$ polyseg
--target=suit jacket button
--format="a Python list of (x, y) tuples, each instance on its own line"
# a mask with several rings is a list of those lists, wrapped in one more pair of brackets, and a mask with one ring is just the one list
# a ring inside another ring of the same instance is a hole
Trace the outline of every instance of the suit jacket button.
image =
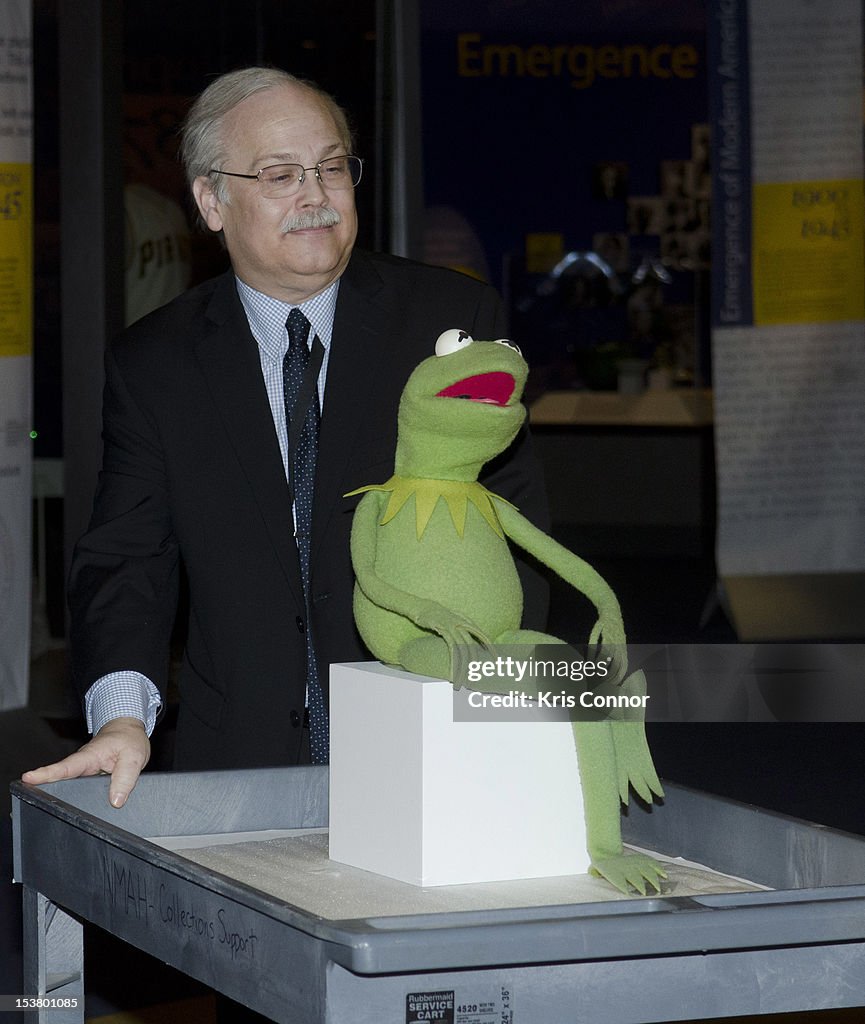
[(295, 622), (296, 620), (296, 625), (300, 633), (305, 633), (305, 624), (303, 619), (301, 616), (297, 616)]
[(298, 711), (292, 710), (289, 716), (289, 720), (292, 727), (297, 728), (301, 723), (301, 717)]

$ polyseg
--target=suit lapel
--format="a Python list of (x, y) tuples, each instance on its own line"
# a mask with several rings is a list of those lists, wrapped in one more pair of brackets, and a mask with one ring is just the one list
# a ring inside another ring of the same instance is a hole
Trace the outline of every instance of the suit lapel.
[(377, 270), (362, 254), (355, 252), (340, 282), (329, 360), (316, 472), (315, 509), (311, 557), (314, 561), (331, 517), (342, 505), (342, 487), (360, 435), (370, 436), (370, 420), (376, 421), (378, 409), (376, 398), (381, 386), (381, 369), (392, 327), (392, 314), (387, 304), (387, 291)]
[(293, 593), (301, 605), (303, 599), (297, 552), (293, 536), (291, 501), (263, 378), (258, 350), (237, 293), (233, 274), (228, 273), (219, 283), (205, 312), (205, 329), (195, 346), (196, 357), (233, 450), (258, 504), (264, 525)]

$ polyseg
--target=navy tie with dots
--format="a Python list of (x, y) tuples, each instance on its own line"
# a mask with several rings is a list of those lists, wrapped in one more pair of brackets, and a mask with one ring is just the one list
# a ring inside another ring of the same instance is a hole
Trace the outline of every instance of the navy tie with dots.
[[(327, 711), (318, 677), (310, 618), (310, 549), (314, 484), (320, 413), (317, 386), (313, 388), (307, 408), (295, 408), (304, 378), (310, 354), (307, 344), (310, 328), (310, 322), (298, 308), (291, 310), (286, 325), (290, 344), (283, 362), (284, 396), (289, 437), (297, 437), (296, 443), (289, 450), (290, 479), (293, 490), (295, 506), (295, 530), (306, 608), (305, 634), (307, 651), (307, 698), (309, 710), (310, 748), (313, 763), (327, 763), (329, 756), (329, 735)], [(296, 429), (301, 421), (302, 431)], [(293, 419), (297, 421), (292, 431)]]

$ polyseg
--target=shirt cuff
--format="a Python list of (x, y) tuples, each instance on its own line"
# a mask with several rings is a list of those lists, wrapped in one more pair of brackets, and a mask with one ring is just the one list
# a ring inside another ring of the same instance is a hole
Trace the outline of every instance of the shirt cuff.
[(148, 738), (154, 729), (157, 714), (162, 702), (156, 686), (143, 674), (130, 670), (108, 673), (91, 685), (83, 698), (87, 729), (93, 736), (108, 722), (119, 717), (129, 717), (136, 718), (143, 722)]

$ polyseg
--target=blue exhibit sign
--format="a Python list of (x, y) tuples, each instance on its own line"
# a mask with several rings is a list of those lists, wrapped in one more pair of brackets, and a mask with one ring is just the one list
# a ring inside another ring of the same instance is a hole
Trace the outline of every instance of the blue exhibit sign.
[(713, 217), (712, 325), (717, 327), (753, 324), (752, 265), (751, 110), (747, 0), (715, 0), (710, 14), (708, 37), (710, 113), (714, 136), (713, 143), (714, 164), (712, 185)]

